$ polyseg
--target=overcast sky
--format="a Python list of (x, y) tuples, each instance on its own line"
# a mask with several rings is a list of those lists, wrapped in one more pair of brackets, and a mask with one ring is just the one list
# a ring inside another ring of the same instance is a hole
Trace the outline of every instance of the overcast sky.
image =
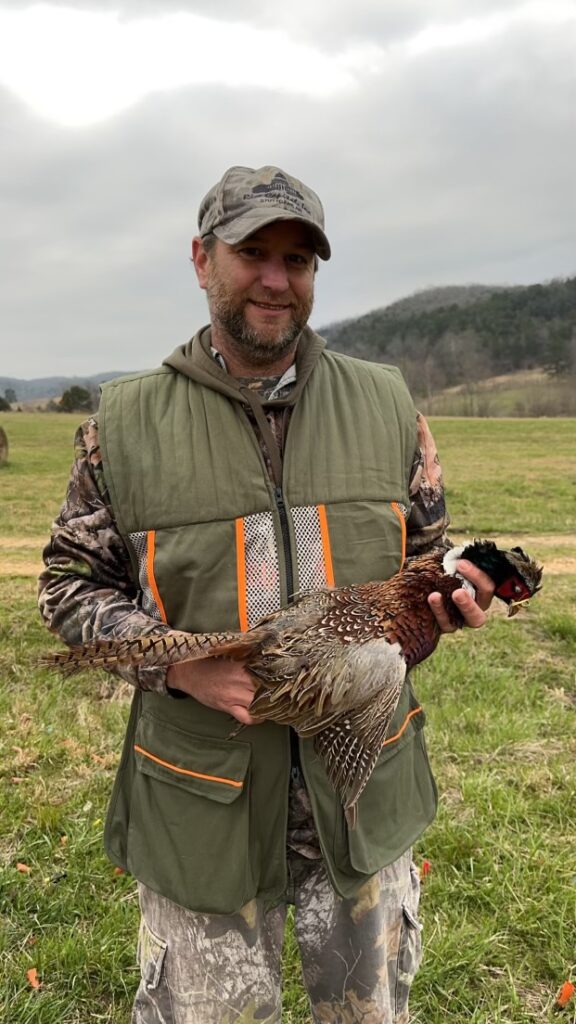
[(313, 327), (366, 312), (424, 287), (456, 283), (528, 283), (576, 274), (576, 0), (296, 0), (275, 5), (266, 0), (119, 0), (31, 5), (0, 0), (1, 376), (77, 375), (154, 366), (207, 320), (206, 306), (188, 259), (199, 200), (229, 165), (277, 164), (314, 188), (322, 199), (334, 258), (319, 271)]

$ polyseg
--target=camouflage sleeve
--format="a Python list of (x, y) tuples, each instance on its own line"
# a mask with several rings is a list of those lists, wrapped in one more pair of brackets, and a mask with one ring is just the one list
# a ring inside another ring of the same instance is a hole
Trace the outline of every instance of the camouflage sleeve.
[[(75, 440), (75, 458), (64, 504), (52, 527), (51, 538), (43, 553), (45, 568), (39, 579), (39, 609), (48, 627), (70, 645), (84, 643), (98, 636), (133, 637), (147, 633), (168, 631), (166, 627), (143, 612), (138, 603), (138, 592), (128, 552), (114, 519), (103, 474), (96, 419), (90, 418), (79, 427)], [(166, 693), (166, 669), (125, 667), (117, 669), (117, 673), (136, 687)]]
[(438, 546), (449, 548), (451, 544), (447, 537), (447, 530), (450, 521), (446, 508), (442, 473), (436, 445), (426, 419), (418, 412), (417, 419), (417, 442), (411, 474), (409, 490), (412, 504), (407, 524), (407, 557), (416, 556)]

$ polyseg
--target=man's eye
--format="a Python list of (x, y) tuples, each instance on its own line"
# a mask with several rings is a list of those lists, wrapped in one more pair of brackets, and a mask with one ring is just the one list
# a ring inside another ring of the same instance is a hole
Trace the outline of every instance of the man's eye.
[(243, 256), (250, 258), (259, 258), (262, 254), (260, 249), (253, 246), (244, 247), (238, 251)]
[(301, 254), (296, 253), (288, 255), (288, 262), (295, 265), (300, 266), (307, 266), (310, 261), (307, 257)]

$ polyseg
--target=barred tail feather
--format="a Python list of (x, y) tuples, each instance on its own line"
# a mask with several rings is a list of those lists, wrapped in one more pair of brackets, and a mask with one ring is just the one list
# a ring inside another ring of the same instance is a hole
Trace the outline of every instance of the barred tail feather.
[(150, 634), (128, 639), (96, 639), (86, 644), (72, 647), (68, 650), (45, 655), (41, 660), (42, 666), (59, 669), (66, 676), (88, 669), (101, 668), (109, 669), (120, 665), (167, 666), (180, 662), (200, 659), (213, 656), (233, 657), (247, 657), (246, 642), (241, 634), (227, 633), (203, 634), (192, 634), (176, 631), (162, 634)]

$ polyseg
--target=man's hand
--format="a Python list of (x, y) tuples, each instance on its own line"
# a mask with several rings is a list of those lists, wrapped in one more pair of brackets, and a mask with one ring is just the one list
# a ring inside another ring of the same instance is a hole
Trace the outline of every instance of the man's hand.
[(253, 678), (241, 663), (222, 658), (208, 658), (200, 660), (179, 663), (168, 667), (167, 684), (170, 688), (181, 690), (205, 705), (228, 714), (244, 725), (254, 724), (254, 720), (247, 710), (254, 696), (257, 687)]
[[(462, 615), (466, 626), (473, 628), (479, 628), (485, 624), (487, 617), (485, 613), (489, 607), (494, 593), (494, 583), (488, 576), (470, 562), (466, 560), (459, 560), (457, 565), (458, 572), (472, 583), (476, 590), (476, 598), (463, 589), (458, 589), (453, 593), (452, 598)], [(450, 622), (444, 607), (442, 596), (436, 592), (430, 595), (428, 600), (442, 633), (454, 632), (455, 628)]]

